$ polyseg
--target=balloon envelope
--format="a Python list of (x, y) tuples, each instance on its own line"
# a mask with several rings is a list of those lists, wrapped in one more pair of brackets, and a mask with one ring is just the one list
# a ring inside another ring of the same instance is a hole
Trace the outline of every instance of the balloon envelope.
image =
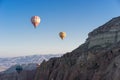
[(39, 16), (33, 16), (31, 19), (31, 21), (34, 26), (35, 29), (39, 24), (40, 24), (41, 20)]
[(16, 70), (19, 74), (23, 69), (22, 66), (18, 65), (16, 66)]
[(60, 32), (59, 35), (62, 40), (66, 37), (66, 33), (64, 32)]

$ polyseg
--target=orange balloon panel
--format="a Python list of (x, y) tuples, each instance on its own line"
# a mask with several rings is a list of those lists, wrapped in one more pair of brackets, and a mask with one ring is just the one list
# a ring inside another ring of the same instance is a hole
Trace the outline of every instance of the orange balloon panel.
[(33, 16), (31, 19), (31, 21), (35, 28), (38, 26), (41, 20), (39, 16)]
[(59, 35), (62, 40), (66, 37), (66, 33), (64, 32), (60, 32)]

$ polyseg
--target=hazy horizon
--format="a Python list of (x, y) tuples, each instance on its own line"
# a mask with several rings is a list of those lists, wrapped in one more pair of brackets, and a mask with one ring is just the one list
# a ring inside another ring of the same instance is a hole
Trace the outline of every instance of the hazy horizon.
[(9, 56), (0, 56), (0, 58), (11, 58), (20, 57), (31, 56), (42, 55), (40, 56), (49, 55), (63, 55), (65, 53), (59, 53), (51, 54), (53, 53), (50, 53), (46, 54), (35, 54), (23, 55), (19, 55), (13, 56), (15, 55)]

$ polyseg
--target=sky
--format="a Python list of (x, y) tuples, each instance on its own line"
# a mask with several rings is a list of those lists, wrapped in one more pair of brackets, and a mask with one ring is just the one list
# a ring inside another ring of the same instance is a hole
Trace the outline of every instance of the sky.
[[(70, 52), (78, 47), (82, 44), (84, 43), (88, 36), (88, 33), (92, 31), (94, 29), (102, 25), (107, 22), (112, 18), (120, 16), (120, 0), (0, 0), (0, 57), (10, 57), (21, 56), (39, 54), (63, 54), (69, 52)], [(39, 25), (35, 30), (31, 22), (31, 17), (36, 15), (38, 16), (42, 19)], [(58, 33), (63, 31), (67, 33), (66, 39), (62, 40), (61, 40)]]

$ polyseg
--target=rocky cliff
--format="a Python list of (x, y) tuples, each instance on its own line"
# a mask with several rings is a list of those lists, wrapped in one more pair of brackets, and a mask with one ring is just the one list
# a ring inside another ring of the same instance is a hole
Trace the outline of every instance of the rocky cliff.
[(104, 47), (107, 45), (116, 43), (120, 41), (120, 17), (115, 17), (117, 18), (114, 18), (109, 21), (103, 25), (99, 27), (91, 32), (90, 32), (88, 36), (89, 36), (86, 42), (88, 42), (89, 43), (88, 48), (98, 45)]
[[(48, 61), (43, 61), (41, 65), (38, 68), (36, 73), (35, 78), (34, 80), (120, 80), (120, 61), (120, 43), (119, 41), (108, 44), (103, 43), (97, 44), (90, 46), (89, 46), (91, 41), (91, 37), (94, 38), (94, 36), (102, 36), (102, 33), (106, 33), (105, 34), (110, 31), (116, 31), (116, 27), (119, 33), (120, 25), (119, 26), (120, 18), (120, 17), (115, 17), (117, 18), (114, 18), (102, 26), (101, 26), (94, 30), (90, 33), (89, 32), (89, 36), (85, 43), (84, 43), (81, 45), (76, 49), (69, 53), (64, 54), (62, 57), (54, 58), (52, 58)], [(105, 35), (104, 40), (108, 40), (108, 36), (106, 36)], [(116, 37), (111, 37), (111, 34), (110, 36), (110, 40), (114, 39)], [(94, 40), (92, 40), (92, 43), (94, 43)], [(117, 25), (115, 27), (115, 24), (119, 24)], [(105, 45), (106, 46), (101, 46), (101, 45)]]

